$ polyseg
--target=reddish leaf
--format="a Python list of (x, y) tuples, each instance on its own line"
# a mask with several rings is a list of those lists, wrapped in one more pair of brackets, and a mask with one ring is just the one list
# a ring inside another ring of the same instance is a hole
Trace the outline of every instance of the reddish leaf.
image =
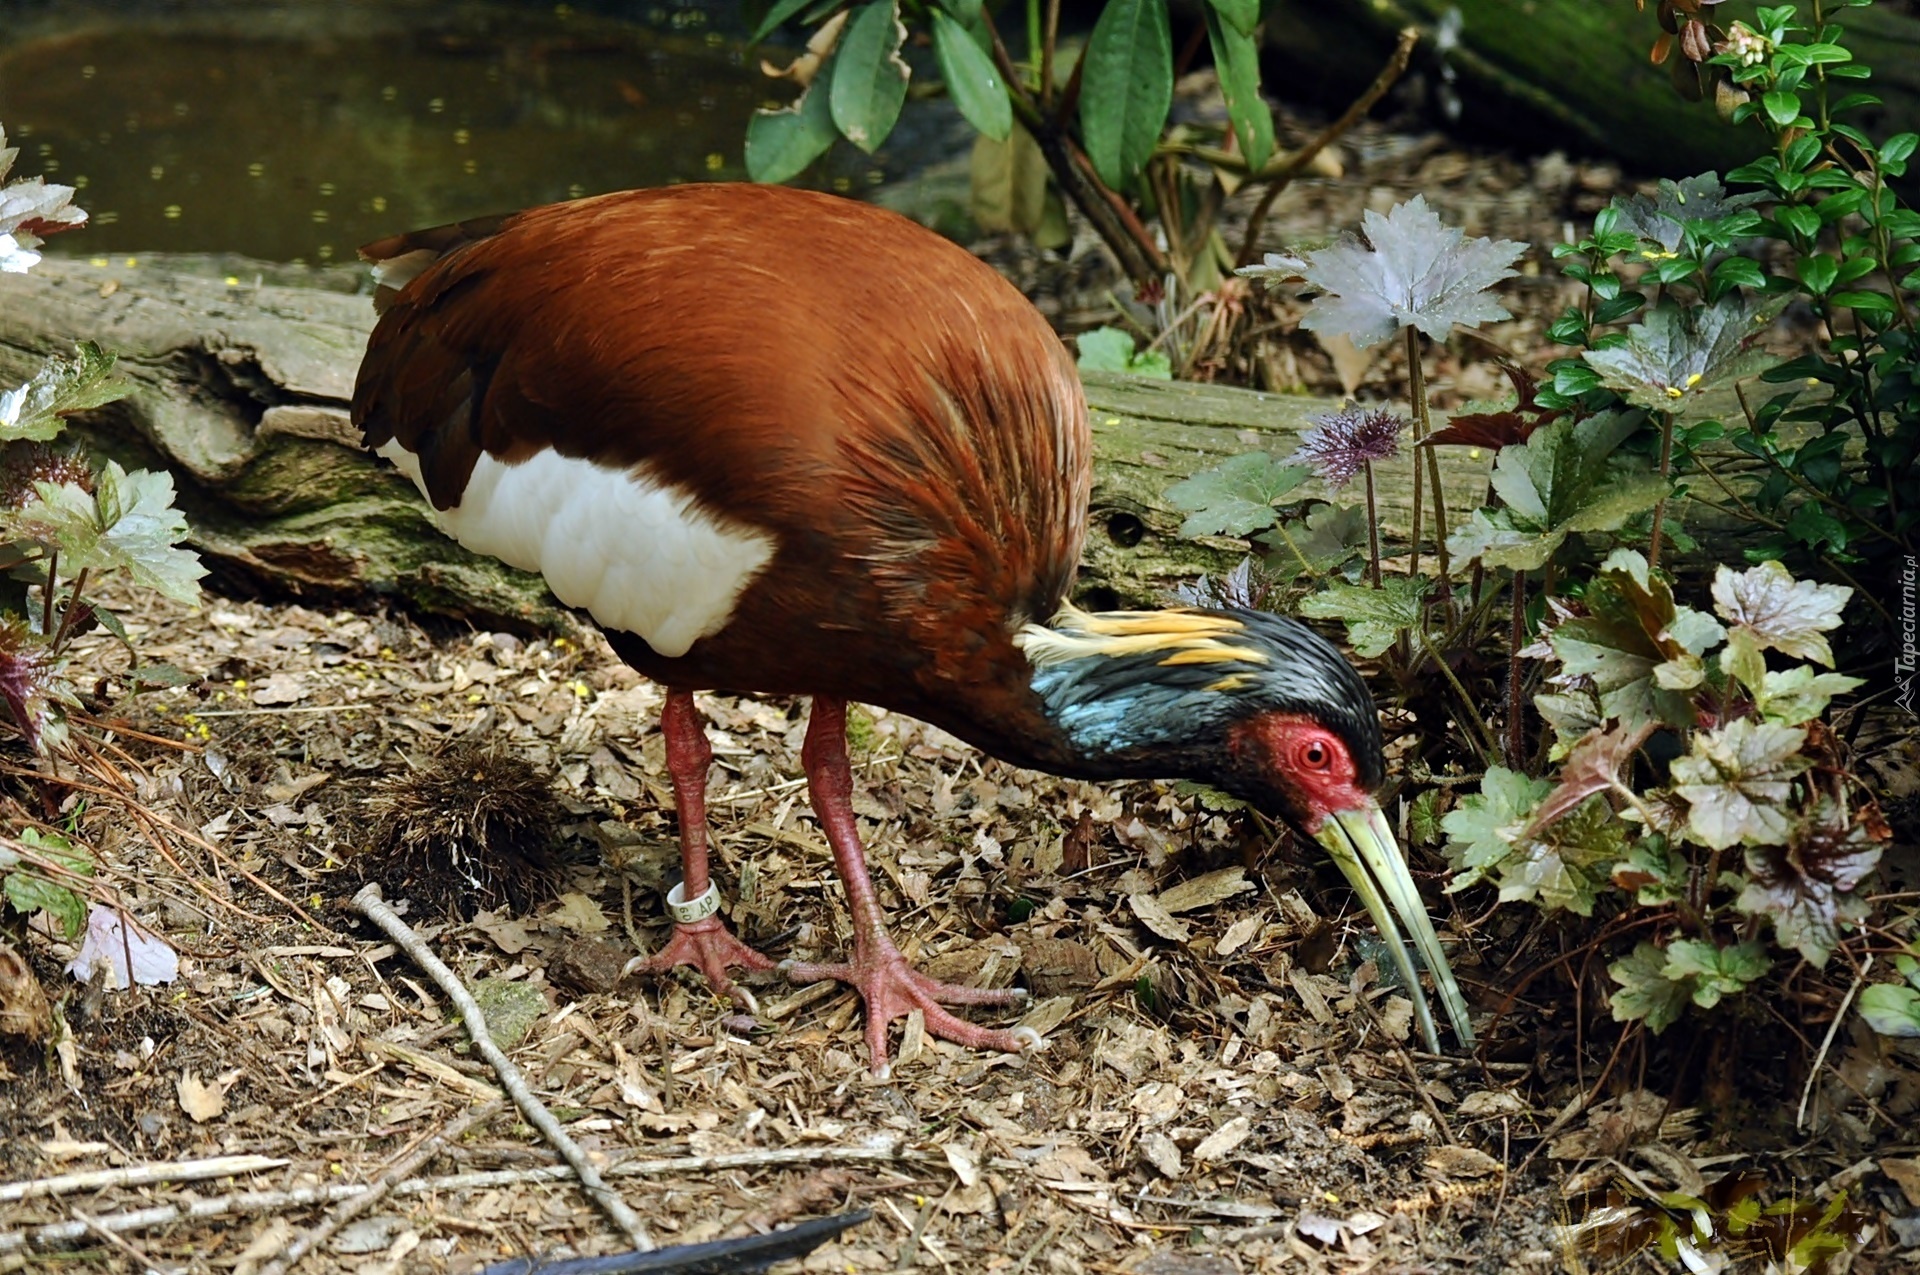
[(1561, 769), (1557, 786), (1535, 810), (1525, 835), (1535, 835), (1592, 796), (1610, 790), (1619, 771), (1652, 733), (1655, 724), (1649, 720), (1630, 730), (1621, 724), (1590, 733), (1573, 747)]

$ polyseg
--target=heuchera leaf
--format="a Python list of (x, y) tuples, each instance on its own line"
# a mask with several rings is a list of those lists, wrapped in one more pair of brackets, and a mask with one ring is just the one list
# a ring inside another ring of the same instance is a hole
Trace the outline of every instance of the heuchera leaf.
[(1695, 733), (1690, 754), (1675, 759), (1671, 766), (1674, 793), (1689, 804), (1688, 825), (1693, 835), (1710, 848), (1721, 849), (1740, 844), (1784, 843), (1794, 824), (1788, 802), (1792, 778), (1808, 769), (1811, 761), (1799, 752), (1807, 734), (1804, 729), (1740, 718), (1716, 730)]
[(1684, 982), (1677, 982), (1666, 976), (1667, 956), (1664, 950), (1651, 942), (1641, 942), (1629, 956), (1612, 962), (1608, 967), (1609, 976), (1621, 987), (1611, 997), (1611, 1016), (1618, 1022), (1643, 1021), (1649, 1030), (1657, 1034), (1676, 1021), (1690, 1000), (1690, 991)]
[(1603, 384), (1618, 391), (1632, 403), (1643, 408), (1685, 416), (1701, 409), (1700, 396), (1778, 360), (1762, 351), (1749, 351), (1748, 346), (1759, 337), (1776, 305), (1759, 306), (1735, 290), (1710, 306), (1682, 306), (1667, 296), (1648, 311), (1643, 321), (1629, 328), (1622, 344), (1582, 351), (1581, 358), (1598, 373)]
[(1448, 838), (1447, 855), (1457, 873), (1447, 891), (1463, 890), (1483, 878), (1496, 878), (1502, 902), (1525, 898), (1547, 908), (1565, 908), (1589, 917), (1612, 864), (1626, 852), (1626, 831), (1604, 802), (1594, 800), (1558, 822), (1544, 835), (1527, 835), (1535, 811), (1552, 784), (1492, 765), (1475, 792), (1439, 821)]
[(1420, 625), (1423, 599), (1433, 583), (1425, 577), (1385, 576), (1380, 588), (1334, 581), (1300, 601), (1299, 613), (1312, 618), (1339, 619), (1346, 624), (1349, 641), (1357, 654), (1369, 658), (1377, 656), (1391, 646), (1400, 633)]
[(1844, 586), (1796, 580), (1778, 561), (1767, 561), (1738, 574), (1723, 563), (1717, 568), (1712, 590), (1716, 612), (1737, 630), (1750, 632), (1758, 649), (1776, 649), (1793, 658), (1810, 660), (1831, 668), (1834, 654), (1823, 632), (1838, 627), (1851, 590)]
[(1603, 412), (1578, 422), (1562, 418), (1540, 427), (1522, 444), (1500, 450), (1491, 481), (1506, 503), (1502, 508), (1478, 510), (1448, 538), (1448, 548), (1458, 557), (1516, 570), (1540, 568), (1570, 533), (1619, 530), (1633, 515), (1653, 507), (1668, 486), (1644, 460), (1619, 454), (1620, 445), (1644, 423), (1637, 413)]
[(1324, 576), (1341, 571), (1367, 551), (1369, 544), (1369, 527), (1364, 507), (1320, 504), (1303, 518), (1283, 520), (1275, 529), (1256, 538), (1266, 553), (1266, 566), (1292, 579), (1300, 575)]
[(1243, 276), (1271, 281), (1299, 275), (1326, 293), (1311, 304), (1301, 325), (1311, 331), (1343, 335), (1362, 348), (1396, 336), (1403, 327), (1414, 326), (1434, 340), (1445, 339), (1455, 323), (1472, 326), (1509, 317), (1508, 313), (1486, 289), (1518, 272), (1511, 266), (1526, 246), (1509, 240), (1468, 239), (1460, 229), (1444, 225), (1419, 194), (1383, 215), (1369, 210), (1363, 216), (1364, 241), (1349, 235), (1330, 247), (1294, 256), (1270, 253), (1263, 265), (1240, 269)]
[(1614, 866), (1612, 880), (1615, 887), (1633, 892), (1636, 902), (1644, 906), (1659, 906), (1685, 898), (1689, 881), (1689, 869), (1665, 837), (1650, 835), (1635, 843), (1624, 860)]
[(29, 747), (38, 750), (59, 700), (67, 699), (66, 689), (59, 679), (60, 661), (51, 653), (46, 636), (31, 632), (23, 620), (14, 615), (0, 620), (0, 696)]
[(1631, 728), (1619, 724), (1590, 733), (1572, 747), (1559, 773), (1554, 790), (1536, 811), (1529, 832), (1537, 833), (1590, 797), (1614, 789), (1620, 768), (1627, 763), (1654, 729), (1650, 721)]
[(1726, 994), (1737, 993), (1766, 973), (1772, 963), (1761, 943), (1749, 941), (1722, 947), (1707, 941), (1677, 938), (1668, 943), (1662, 974), (1669, 980), (1690, 985), (1692, 1002), (1702, 1008), (1713, 1008)]
[(1627, 851), (1626, 828), (1606, 802), (1593, 797), (1542, 831), (1524, 833), (1515, 840), (1511, 853), (1497, 865), (1499, 895), (1502, 902), (1530, 901), (1547, 910), (1561, 908), (1590, 917), (1601, 888), (1609, 882), (1612, 867)]
[(1778, 943), (1795, 949), (1814, 966), (1822, 968), (1838, 941), (1840, 925), (1859, 922), (1867, 915), (1867, 904), (1853, 892), (1878, 863), (1882, 849), (1873, 843), (1865, 829), (1831, 801), (1824, 800), (1777, 844), (1750, 846), (1744, 854), (1750, 883), (1735, 902), (1741, 910), (1771, 918)]
[(6, 177), (20, 151), (6, 145), (5, 129), (0, 126), (0, 272), (24, 273), (41, 260), (37, 250), (45, 236), (84, 225), (88, 214), (69, 203), (76, 188), (49, 183), (39, 176), (7, 182)]
[(1302, 485), (1311, 474), (1306, 467), (1286, 464), (1266, 452), (1254, 452), (1232, 457), (1220, 465), (1194, 475), (1168, 489), (1165, 496), (1174, 507), (1188, 513), (1180, 534), (1187, 536), (1218, 534), (1242, 536), (1274, 524), (1276, 502)]
[(1688, 827), (1702, 843), (1720, 852), (1732, 845), (1785, 841), (1794, 824), (1787, 800), (1793, 792), (1792, 780), (1812, 763), (1799, 752), (1808, 735), (1800, 728), (1742, 718), (1717, 729), (1693, 735), (1693, 752), (1672, 762), (1674, 793), (1688, 804)]
[[(86, 904), (79, 895), (32, 865), (24, 863), (0, 881), (0, 889), (14, 908), (23, 914), (42, 911), (58, 922), (65, 937), (72, 938), (78, 935), (85, 922)], [(95, 870), (91, 856), (57, 833), (43, 833), (31, 827), (22, 830), (17, 838), (21, 846), (80, 876), (91, 876)]]
[(64, 415), (97, 407), (124, 397), (129, 390), (113, 373), (116, 357), (90, 341), (77, 344), (72, 360), (50, 359), (30, 380), (14, 389), (0, 392), (0, 442), (27, 439), (42, 441), (53, 439), (64, 429)]
[(1760, 191), (1729, 196), (1717, 174), (1709, 172), (1677, 181), (1661, 178), (1657, 196), (1633, 194), (1616, 198), (1613, 205), (1618, 211), (1620, 228), (1657, 243), (1668, 253), (1676, 251), (1683, 241), (1685, 225), (1689, 222), (1717, 221), (1766, 198)]
[(1863, 990), (1859, 999), (1860, 1013), (1870, 1028), (1883, 1036), (1903, 1038), (1920, 1038), (1920, 991), (1897, 984), (1875, 984)]
[(193, 552), (176, 547), (189, 531), (182, 514), (173, 507), (173, 480), (169, 472), (126, 471), (111, 459), (96, 476), (92, 493), (73, 483), (35, 483), (36, 498), (16, 510), (0, 510), (0, 527), (5, 534), (58, 547), (65, 571), (123, 571), (135, 586), (152, 589), (181, 602), (193, 602), (198, 596), (198, 580), (207, 573)]
[(1694, 710), (1686, 695), (1660, 686), (1653, 677), (1657, 668), (1684, 658), (1695, 659), (1721, 638), (1721, 628), (1709, 615), (1675, 604), (1670, 585), (1650, 572), (1645, 558), (1634, 550), (1614, 550), (1591, 581), (1584, 599), (1589, 614), (1563, 619), (1547, 638), (1564, 669), (1551, 680), (1564, 688), (1588, 683), (1598, 695), (1602, 714), (1632, 728), (1653, 722), (1685, 727), (1694, 721)]
[(1559, 409), (1542, 408), (1537, 402), (1538, 384), (1528, 372), (1512, 364), (1502, 363), (1501, 368), (1515, 388), (1516, 404), (1510, 409), (1494, 412), (1457, 414), (1450, 418), (1446, 426), (1429, 434), (1422, 445), (1462, 445), (1480, 447), (1495, 451), (1512, 444), (1525, 442), (1538, 427), (1565, 414)]

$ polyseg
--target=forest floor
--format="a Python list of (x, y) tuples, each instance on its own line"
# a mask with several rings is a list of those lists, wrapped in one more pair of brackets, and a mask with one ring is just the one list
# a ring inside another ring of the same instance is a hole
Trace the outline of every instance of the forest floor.
[[(9, 821), (62, 827), (97, 856), (96, 896), (144, 919), (182, 955), (177, 981), (127, 990), (77, 986), (62, 971), (75, 945), (36, 930), (23, 947), (68, 1024), (58, 1048), (0, 1040), (0, 1178), (32, 1189), (0, 1188), (0, 1269), (255, 1271), (326, 1214), (312, 1193), (371, 1183), (499, 1089), (428, 978), (345, 902), (374, 879), (491, 1011), (512, 1058), (664, 1245), (738, 1235), (857, 1206), (874, 1216), (787, 1270), (1215, 1274), (1258, 1271), (1576, 1271), (1670, 1267), (1620, 1252), (1668, 1216), (1651, 1202), (1663, 1190), (1708, 1196), (1717, 1226), (1745, 1181), (1769, 1204), (1848, 1207), (1827, 1229), (1863, 1233), (1827, 1269), (1904, 1270), (1920, 1237), (1920, 1064), (1852, 1025), (1784, 1049), (1774, 1022), (1662, 1052), (1587, 1035), (1597, 1016), (1552, 969), (1582, 957), (1475, 896), (1442, 896), (1432, 862), (1420, 867), (1487, 1039), (1472, 1058), (1421, 1053), (1405, 998), (1374, 977), (1375, 932), (1312, 848), (1275, 847), (1171, 785), (1074, 783), (1007, 768), (912, 720), (871, 711), (853, 718), (858, 814), (896, 938), (931, 971), (955, 981), (1028, 986), (1046, 1051), (1008, 1058), (950, 1046), (896, 1025), (891, 1079), (869, 1076), (853, 992), (758, 982), (759, 1015), (745, 1017), (688, 973), (614, 981), (627, 956), (664, 942), (661, 895), (677, 854), (654, 688), (621, 666), (600, 640), (423, 629), (407, 618), (208, 597), (196, 608), (123, 598), (134, 646), (201, 679), (114, 706), (85, 760), (30, 779), (24, 753), (7, 756)], [(303, 1270), (465, 1272), (504, 1258), (627, 1248), (536, 1135), (508, 1110), (478, 1119), (322, 1247)], [(710, 796), (718, 869), (735, 929), (777, 955), (833, 959), (850, 937), (827, 850), (798, 779), (804, 704), (701, 696), (716, 759)], [(1469, 231), (1549, 243), (1621, 188), (1610, 166), (1467, 153), (1438, 139), (1368, 130), (1349, 142), (1346, 175), (1304, 182), (1283, 201), (1273, 237), (1348, 225), (1416, 189)], [(551, 861), (470, 884), (421, 849), (458, 843), (485, 815), (493, 836)], [(1538, 275), (1513, 289), (1518, 317), (1489, 335), (1532, 362), (1559, 293)], [(179, 1168), (76, 1186), (55, 1177), (241, 1154), (265, 1163), (198, 1181)], [(1443, 388), (1464, 399), (1501, 388), (1490, 360), (1441, 355)], [(1331, 357), (1302, 344), (1277, 375), (1337, 392)], [(1753, 1243), (1730, 1237), (1695, 1269), (1764, 1270)], [(65, 1226), (74, 1249), (29, 1247), (27, 1232)], [(120, 1228), (117, 1215), (191, 1209)], [(1910, 753), (1885, 772), (1916, 787)], [(1612, 1218), (1584, 1245), (1567, 1227)]]

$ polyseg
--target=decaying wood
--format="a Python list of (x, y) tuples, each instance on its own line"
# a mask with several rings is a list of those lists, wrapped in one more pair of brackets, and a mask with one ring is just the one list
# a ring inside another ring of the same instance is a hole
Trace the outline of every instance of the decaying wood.
[[(373, 316), (368, 297), (261, 277), (288, 268), (149, 262), (129, 266), (125, 259), (48, 260), (30, 275), (0, 275), (0, 384), (15, 384), (81, 339), (95, 340), (119, 354), (132, 394), (75, 424), (99, 451), (127, 463), (172, 470), (198, 547), (222, 588), (336, 604), (387, 595), (423, 611), (455, 616), (489, 627), (564, 627), (570, 621), (536, 579), (466, 552), (432, 528), (424, 504), (400, 474), (360, 450), (346, 414), (353, 379)], [(1180, 520), (1163, 495), (1180, 478), (1251, 449), (1291, 453), (1307, 418), (1335, 406), (1327, 399), (1094, 374), (1087, 377), (1096, 447), (1092, 532), (1081, 580), (1082, 598), (1098, 605), (1158, 603), (1173, 585), (1231, 564), (1238, 541), (1197, 544), (1176, 535)], [(1411, 470), (1402, 462), (1379, 470), (1383, 524), (1404, 535), (1410, 520)], [(1451, 450), (1443, 459), (1451, 497), (1470, 509), (1484, 494), (1485, 464)]]

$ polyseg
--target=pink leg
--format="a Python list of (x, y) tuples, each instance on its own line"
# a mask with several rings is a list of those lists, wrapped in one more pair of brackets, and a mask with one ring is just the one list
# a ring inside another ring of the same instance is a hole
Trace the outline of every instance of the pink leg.
[[(673, 785), (680, 830), (684, 878), (681, 897), (689, 901), (698, 899), (710, 888), (705, 790), (712, 753), (689, 691), (669, 689), (662, 714), (668, 766)], [(750, 995), (736, 987), (726, 971), (733, 966), (755, 971), (773, 969), (775, 962), (733, 937), (717, 914), (692, 922), (676, 922), (671, 940), (661, 951), (648, 958), (634, 958), (627, 971), (661, 972), (682, 964), (694, 966), (704, 973), (715, 992), (741, 1000), (751, 1011), (755, 1008)]]
[(841, 964), (783, 963), (782, 968), (794, 982), (843, 981), (857, 987), (866, 1004), (870, 1064), (875, 1075), (888, 1076), (887, 1026), (917, 1008), (923, 1012), (926, 1030), (939, 1037), (974, 1048), (1012, 1052), (1040, 1046), (1040, 1037), (1030, 1029), (994, 1030), (962, 1020), (943, 1008), (943, 1004), (1006, 1005), (1025, 998), (1024, 991), (977, 989), (938, 982), (914, 970), (889, 937), (864, 857), (851, 804), (852, 784), (845, 734), (845, 703), (839, 699), (814, 698), (802, 756), (814, 808), (832, 848), (854, 926), (853, 961)]

